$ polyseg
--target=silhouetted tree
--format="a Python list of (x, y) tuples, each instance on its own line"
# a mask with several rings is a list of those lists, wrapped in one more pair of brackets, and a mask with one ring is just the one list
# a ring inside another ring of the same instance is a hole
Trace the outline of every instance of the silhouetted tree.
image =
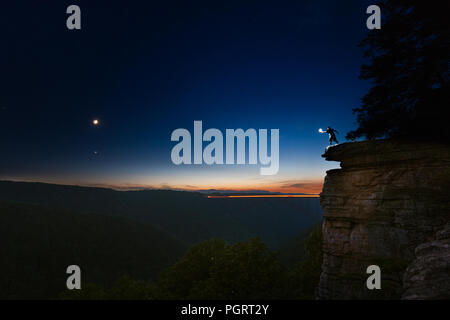
[(449, 92), (450, 25), (448, 15), (450, 11), (450, 1), (396, 0), (387, 0), (380, 3), (382, 21), (381, 30), (372, 30), (360, 45), (365, 48), (365, 56), (371, 60), (361, 67), (360, 78), (372, 81), (373, 85), (363, 98), (361, 107), (354, 109), (360, 127), (348, 133), (347, 139), (354, 139), (360, 137), (371, 139), (379, 137), (403, 137), (450, 140), (450, 128), (444, 113), (449, 105)]

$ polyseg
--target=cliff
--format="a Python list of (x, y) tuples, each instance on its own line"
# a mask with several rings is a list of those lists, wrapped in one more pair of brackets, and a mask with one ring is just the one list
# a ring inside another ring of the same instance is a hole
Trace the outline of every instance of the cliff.
[[(450, 145), (384, 140), (369, 141), (339, 144), (328, 148), (323, 156), (327, 161), (340, 161), (341, 169), (328, 170), (320, 199), (324, 214), (323, 230), (324, 252), (322, 272), (317, 294), (319, 299), (419, 299), (450, 298), (450, 229), (449, 225), (450, 217)], [(369, 276), (366, 272), (367, 267), (374, 264), (381, 268), (381, 290), (368, 290), (365, 282)]]

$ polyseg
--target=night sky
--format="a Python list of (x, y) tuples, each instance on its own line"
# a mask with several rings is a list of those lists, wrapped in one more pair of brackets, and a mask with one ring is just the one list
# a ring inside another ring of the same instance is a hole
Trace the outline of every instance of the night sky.
[[(331, 126), (339, 131), (338, 139), (343, 141), (346, 133), (357, 126), (351, 109), (357, 107), (370, 84), (358, 79), (359, 69), (363, 61), (362, 49), (356, 46), (366, 35), (367, 1), (190, 1), (73, 1), (26, 1), (2, 3), (0, 16), (2, 45), (0, 52), (0, 139), (1, 145), (0, 180), (42, 181), (68, 184), (97, 185), (128, 188), (139, 187), (186, 189), (251, 189), (287, 192), (319, 192), (326, 169), (336, 167), (338, 163), (327, 163), (320, 157), (328, 143), (328, 137), (317, 133), (318, 128)], [(193, 132), (193, 120), (202, 120), (204, 129), (280, 128), (280, 170), (276, 176), (260, 176), (259, 165), (205, 166), (177, 166), (171, 163), (170, 154), (175, 143), (169, 140), (173, 129), (185, 128)], [(82, 15), (82, 30), (71, 31), (66, 28), (66, 7), (71, 4), (80, 5)], [(100, 119), (100, 125), (94, 127), (92, 119)]]

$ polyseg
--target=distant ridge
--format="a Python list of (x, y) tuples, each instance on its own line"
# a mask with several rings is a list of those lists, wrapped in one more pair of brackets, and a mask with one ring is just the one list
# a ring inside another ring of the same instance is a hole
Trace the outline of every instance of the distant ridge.
[(109, 215), (127, 217), (135, 221), (147, 223), (169, 234), (185, 244), (191, 244), (214, 238), (221, 238), (228, 242), (244, 241), (257, 236), (270, 245), (274, 246), (296, 236), (305, 229), (319, 222), (322, 218), (320, 205), (317, 198), (298, 198), (218, 199), (211, 201), (205, 193), (184, 191), (158, 190), (118, 191), (105, 188), (58, 185), (45, 183), (0, 181), (0, 200), (42, 205), (49, 207), (84, 213), (97, 213)]
[(207, 194), (211, 194), (224, 195), (222, 194), (238, 195), (242, 194), (243, 195), (316, 195), (318, 194), (297, 193), (272, 192), (264, 190), (222, 190), (212, 189), (209, 189), (205, 190), (198, 190), (196, 191), (202, 193)]

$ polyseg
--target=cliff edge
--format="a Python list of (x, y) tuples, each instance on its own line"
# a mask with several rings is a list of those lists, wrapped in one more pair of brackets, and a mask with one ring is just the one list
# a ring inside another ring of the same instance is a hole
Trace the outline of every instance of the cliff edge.
[[(386, 140), (375, 140), (340, 144), (328, 148), (323, 156), (327, 161), (340, 161), (341, 169), (328, 170), (320, 200), (324, 215), (323, 229), (324, 251), (322, 272), (317, 293), (318, 299), (427, 299), (450, 298), (450, 226), (450, 145)], [(368, 290), (365, 282), (369, 276), (366, 272), (368, 265), (378, 265), (381, 269), (381, 290)]]

